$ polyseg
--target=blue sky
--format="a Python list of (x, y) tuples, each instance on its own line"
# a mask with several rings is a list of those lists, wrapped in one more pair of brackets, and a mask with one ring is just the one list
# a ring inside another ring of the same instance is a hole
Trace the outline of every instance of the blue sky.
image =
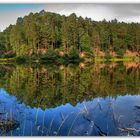
[(24, 17), (24, 16), (29, 14), (31, 12), (38, 12), (42, 10), (43, 9), (45, 9), (45, 5), (43, 4), (0, 4), (0, 28), (1, 32), (3, 30), (11, 24), (15, 24), (16, 23), (16, 19), (19, 17)]
[(87, 3), (79, 4), (72, 4), (68, 3), (64, 4), (58, 3), (60, 4), (55, 3), (53, 4), (49, 3), (47, 4), (0, 4), (0, 30), (3, 30), (11, 24), (15, 24), (18, 17), (23, 17), (31, 12), (38, 12), (42, 10), (44, 10), (57, 13), (62, 14), (68, 15), (72, 13), (76, 13), (78, 17), (79, 16), (92, 18), (92, 19), (97, 21), (102, 20), (105, 18), (107, 20), (111, 20), (115, 18), (116, 18), (120, 21), (129, 22), (140, 22), (140, 4), (102, 4), (90, 4), (92, 3), (86, 4)]
[(22, 10), (31, 9), (36, 9), (37, 7), (37, 9), (43, 6), (43, 4), (0, 4), (0, 12), (14, 11)]

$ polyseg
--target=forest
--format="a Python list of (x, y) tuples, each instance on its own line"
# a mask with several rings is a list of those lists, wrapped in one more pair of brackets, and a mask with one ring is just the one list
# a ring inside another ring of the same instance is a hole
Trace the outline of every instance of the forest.
[(43, 10), (38, 13), (31, 13), (28, 15), (23, 17), (19, 17), (15, 25), (11, 25), (4, 30), (5, 31), (0, 32), (0, 59), (3, 60), (16, 60), (20, 62), (25, 62), (23, 61), (29, 60), (37, 62), (40, 61), (44, 62), (48, 61), (69, 62), (78, 62), (86, 58), (87, 61), (96, 58), (102, 58), (106, 59), (115, 58), (140, 58), (140, 23), (132, 23), (118, 22), (116, 18), (110, 21), (103, 20), (98, 22), (86, 17), (86, 18), (76, 16), (75, 12), (67, 16), (49, 12)]

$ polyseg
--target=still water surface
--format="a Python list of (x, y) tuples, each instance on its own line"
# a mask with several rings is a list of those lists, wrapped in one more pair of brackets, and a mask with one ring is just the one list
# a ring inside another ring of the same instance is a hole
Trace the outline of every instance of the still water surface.
[(74, 66), (75, 65), (64, 67), (63, 65), (59, 66), (45, 66), (1, 65), (0, 70), (0, 135), (17, 136), (46, 136), (50, 135), (65, 136), (105, 136), (132, 135), (140, 135), (140, 94), (140, 68), (138, 63), (124, 63), (105, 64), (98, 64)]

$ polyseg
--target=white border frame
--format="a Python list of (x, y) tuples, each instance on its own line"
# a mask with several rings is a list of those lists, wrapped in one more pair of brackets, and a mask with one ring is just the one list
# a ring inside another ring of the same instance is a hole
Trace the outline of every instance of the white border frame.
[[(0, 4), (4, 4), (9, 3), (7, 4), (18, 3), (39, 3), (37, 4), (47, 3), (45, 4), (50, 3), (54, 4), (61, 3), (124, 3), (128, 4), (139, 3), (140, 5), (140, 0), (112, 0), (113, 1), (109, 0), (0, 0)], [(0, 137), (2, 139), (10, 140), (12, 139), (17, 140), (21, 139), (25, 140), (40, 139), (50, 139), (54, 140), (57, 139), (55, 140), (62, 139), (60, 140), (71, 139), (73, 140), (84, 139), (101, 140), (104, 139), (104, 140), (113, 139), (117, 139), (124, 140), (122, 139), (129, 140), (130, 140), (130, 137)], [(139, 139), (140, 137), (131, 137), (131, 139)]]

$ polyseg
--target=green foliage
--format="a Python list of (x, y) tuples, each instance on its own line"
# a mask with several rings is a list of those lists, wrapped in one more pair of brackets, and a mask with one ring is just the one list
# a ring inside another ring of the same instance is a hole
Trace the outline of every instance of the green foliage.
[(58, 57), (58, 55), (55, 50), (52, 49), (48, 49), (46, 53), (47, 54), (44, 54), (41, 58), (43, 62), (43, 60), (56, 61)]
[(16, 58), (16, 62), (19, 64), (23, 64), (23, 63), (27, 62), (27, 57), (25, 56), (20, 56)]
[(0, 58), (12, 58), (17, 56), (13, 53), (8, 53), (10, 54), (2, 54), (1, 53)]
[[(0, 51), (8, 52), (6, 51), (11, 51), (16, 54), (17, 57), (22, 56), (26, 56), (30, 58), (34, 57), (34, 56), (38, 58), (55, 60), (58, 54), (55, 51), (57, 48), (58, 52), (61, 50), (66, 54), (70, 54), (72, 50), (76, 51), (74, 55), (77, 56), (73, 56), (73, 51), (70, 55), (70, 59), (78, 58), (78, 53), (85, 52), (88, 56), (92, 55), (94, 48), (98, 48), (98, 50), (102, 50), (106, 53), (111, 47), (113, 51), (117, 52), (118, 56), (123, 58), (123, 55), (126, 50), (130, 50), (140, 52), (140, 24), (136, 23), (129, 23), (119, 22), (115, 19), (108, 22), (105, 20), (99, 22), (93, 21), (89, 18), (78, 17), (73, 13), (68, 16), (62, 16), (56, 13), (46, 12), (44, 10), (38, 13), (31, 13), (27, 16), (23, 17), (24, 18), (19, 17), (15, 25), (11, 25), (2, 32), (0, 32)], [(70, 47), (73, 46), (73, 49)]]
[(106, 49), (105, 53), (105, 57), (107, 61), (111, 59), (111, 57), (108, 49), (107, 51)]
[(75, 47), (71, 47), (69, 52), (68, 56), (71, 61), (77, 60), (81, 59), (79, 57), (79, 53), (77, 49)]
[(118, 57), (122, 57), (125, 52), (126, 51), (122, 48), (121, 48), (116, 51), (118, 56)]

